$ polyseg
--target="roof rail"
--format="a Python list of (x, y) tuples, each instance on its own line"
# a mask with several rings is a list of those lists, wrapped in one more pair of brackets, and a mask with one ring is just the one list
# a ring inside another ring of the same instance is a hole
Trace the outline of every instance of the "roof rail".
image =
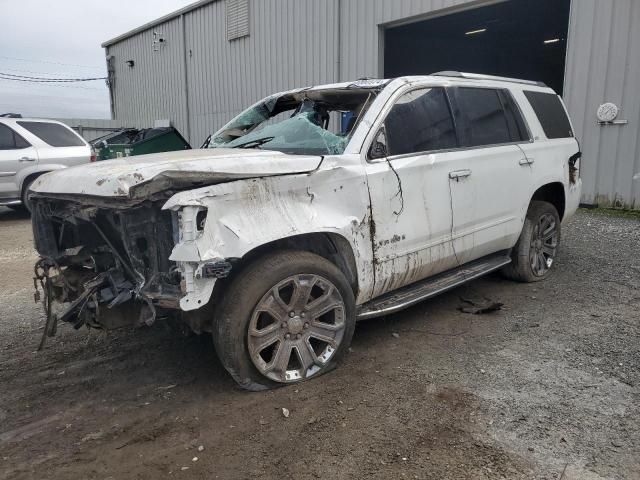
[(489, 75), (452, 71), (440, 71), (442, 72), (433, 73), (432, 76), (454, 77), (472, 80), (489, 80), (532, 85), (543, 87), (548, 87), (544, 82), (527, 80), (505, 77)]

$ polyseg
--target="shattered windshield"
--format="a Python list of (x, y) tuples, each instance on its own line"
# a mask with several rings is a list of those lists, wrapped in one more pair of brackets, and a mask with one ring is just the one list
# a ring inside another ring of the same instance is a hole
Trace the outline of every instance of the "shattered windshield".
[(343, 153), (359, 119), (363, 115), (373, 99), (376, 91), (372, 89), (342, 89), (302, 91), (269, 97), (243, 112), (213, 135), (208, 148), (254, 148), (279, 151), (290, 154), (313, 155), (339, 154)]

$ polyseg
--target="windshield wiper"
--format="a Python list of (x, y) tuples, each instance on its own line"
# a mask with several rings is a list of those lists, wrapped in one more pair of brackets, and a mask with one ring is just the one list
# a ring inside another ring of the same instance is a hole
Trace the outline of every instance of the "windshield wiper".
[(272, 136), (268, 136), (270, 137), (265, 137), (256, 139), (243, 143), (234, 146), (233, 148), (247, 148), (258, 147), (273, 140), (276, 137)]

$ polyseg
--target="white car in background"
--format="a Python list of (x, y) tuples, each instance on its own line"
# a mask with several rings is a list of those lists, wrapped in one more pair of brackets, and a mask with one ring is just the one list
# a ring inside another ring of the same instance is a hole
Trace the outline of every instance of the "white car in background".
[(52, 171), (90, 162), (95, 160), (92, 149), (84, 139), (65, 124), (52, 120), (6, 117), (0, 117), (0, 206), (21, 207), (31, 210), (28, 197), (29, 187), (40, 175)]

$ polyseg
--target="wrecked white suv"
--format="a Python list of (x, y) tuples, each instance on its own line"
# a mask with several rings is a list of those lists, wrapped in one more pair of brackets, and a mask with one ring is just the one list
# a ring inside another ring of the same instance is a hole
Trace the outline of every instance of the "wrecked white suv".
[(389, 314), (497, 269), (518, 281), (538, 281), (548, 276), (558, 250), (562, 224), (577, 208), (580, 195), (579, 148), (562, 101), (551, 89), (534, 82), (449, 72), (429, 76), (360, 81), (294, 90), (270, 96), (247, 109), (212, 136), (208, 148), (135, 157), (80, 166), (40, 177), (32, 186), (34, 239), (40, 256), (35, 275), (44, 290), (48, 314), (45, 336), (54, 334), (57, 321), (106, 329), (146, 324), (177, 314), (196, 332), (210, 332), (221, 361), (240, 386), (256, 390), (309, 379), (330, 370), (349, 348), (356, 320)]

